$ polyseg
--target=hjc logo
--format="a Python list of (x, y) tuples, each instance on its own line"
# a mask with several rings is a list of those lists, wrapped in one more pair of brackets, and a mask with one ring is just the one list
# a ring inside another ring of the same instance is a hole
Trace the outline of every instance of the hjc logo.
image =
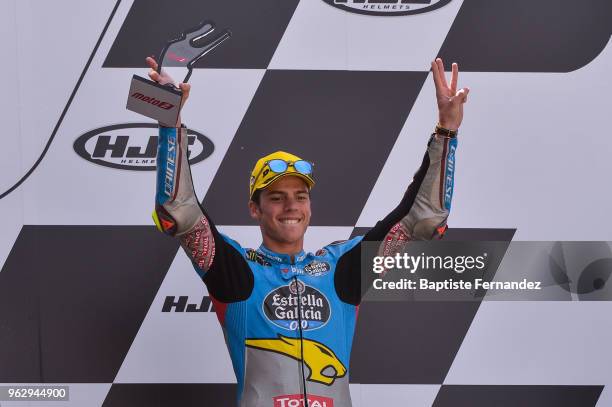
[(449, 3), (452, 0), (322, 0), (332, 6), (346, 11), (363, 14), (385, 16), (393, 16), (415, 14), (427, 12), (441, 7)]
[(172, 312), (173, 309), (175, 313), (176, 312), (215, 312), (214, 306), (212, 301), (209, 296), (203, 296), (200, 304), (194, 303), (189, 303), (189, 296), (179, 296), (178, 299), (174, 296), (166, 296), (163, 307), (162, 308), (162, 312)]
[[(158, 143), (157, 130), (157, 125), (152, 123), (129, 123), (104, 127), (89, 131), (76, 139), (73, 146), (76, 153), (86, 160), (99, 165), (113, 168), (129, 170), (143, 170), (152, 171), (156, 170), (156, 159)], [(187, 154), (191, 165), (202, 161), (212, 154), (214, 147), (212, 141), (202, 134), (193, 130), (189, 130)]]
[[(158, 140), (157, 136), (150, 136), (146, 145), (130, 145), (130, 136), (124, 135), (118, 135), (113, 140), (111, 136), (107, 135), (102, 135), (97, 138), (93, 152), (91, 155), (92, 158), (105, 158), (109, 152), (111, 157), (131, 159), (154, 159), (156, 155)], [(188, 136), (188, 145), (191, 146), (195, 143), (196, 136)], [(188, 158), (191, 152), (188, 151)]]

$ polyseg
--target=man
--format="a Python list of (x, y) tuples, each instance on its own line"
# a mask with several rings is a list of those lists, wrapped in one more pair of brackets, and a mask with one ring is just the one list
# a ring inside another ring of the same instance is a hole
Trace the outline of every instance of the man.
[[(358, 307), (362, 296), (360, 257), (361, 243), (367, 241), (400, 242), (438, 238), (444, 234), (452, 196), (452, 169), (447, 164), (453, 162), (456, 145), (456, 133), (461, 123), (468, 89), (457, 90), (458, 66), (453, 63), (450, 85), (446, 81), (442, 59), (436, 59), (432, 64), (439, 114), (439, 123), (429, 141), (424, 160), (398, 207), (364, 235), (347, 241), (334, 242), (313, 254), (303, 252), (303, 239), (310, 220), (310, 190), (315, 184), (310, 163), (292, 154), (278, 151), (260, 159), (253, 169), (249, 183), (249, 214), (259, 222), (263, 243), (257, 250), (247, 249), (219, 232), (196, 198), (187, 159), (187, 136), (179, 118), (175, 127), (161, 127), (159, 136), (157, 189), (154, 219), (160, 231), (178, 238), (209, 291), (222, 327), (238, 383), (237, 397), (239, 406), (260, 407), (320, 406), (346, 407), (351, 405), (349, 389), (349, 360)], [(173, 83), (167, 73), (156, 73), (157, 63), (148, 57), (151, 79), (163, 84)], [(189, 84), (179, 84), (186, 101), (190, 90)]]

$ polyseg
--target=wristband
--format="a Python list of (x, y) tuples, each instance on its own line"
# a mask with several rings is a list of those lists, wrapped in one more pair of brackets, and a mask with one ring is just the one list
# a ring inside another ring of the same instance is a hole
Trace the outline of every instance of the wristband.
[(438, 135), (449, 138), (454, 138), (458, 135), (458, 130), (451, 130), (440, 126), (439, 122), (435, 127), (433, 135), (434, 133)]

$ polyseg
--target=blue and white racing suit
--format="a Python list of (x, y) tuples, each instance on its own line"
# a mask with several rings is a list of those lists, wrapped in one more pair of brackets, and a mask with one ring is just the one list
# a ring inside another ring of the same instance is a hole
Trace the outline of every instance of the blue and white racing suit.
[(406, 241), (439, 238), (445, 231), (452, 195), (456, 139), (432, 135), (422, 163), (399, 205), (364, 235), (345, 241), (334, 242), (313, 253), (299, 253), (293, 257), (273, 252), (262, 246), (256, 249), (245, 249), (237, 242), (219, 232), (196, 198), (187, 159), (187, 128), (161, 128), (159, 134), (156, 202), (154, 216), (158, 228), (167, 234), (177, 237), (207, 287), (224, 333), (238, 383), (237, 404), (241, 407), (286, 407), (307, 405), (311, 407), (351, 407), (349, 388), (349, 362), (358, 309), (363, 294), (361, 268), (361, 242), (378, 241), (389, 247)]

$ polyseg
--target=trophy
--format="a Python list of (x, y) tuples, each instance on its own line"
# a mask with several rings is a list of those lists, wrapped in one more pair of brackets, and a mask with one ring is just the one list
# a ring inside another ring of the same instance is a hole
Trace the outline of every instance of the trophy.
[[(169, 41), (162, 50), (158, 63), (157, 71), (161, 73), (162, 67), (187, 67), (187, 74), (182, 82), (186, 84), (192, 73), (193, 67), (197, 61), (214, 50), (231, 37), (231, 32), (226, 29), (219, 33), (215, 33), (215, 23), (211, 21), (204, 21), (197, 26), (185, 31), (176, 39)], [(164, 125), (174, 126), (179, 116), (182, 96), (182, 91), (173, 84), (167, 84), (163, 85), (134, 74), (131, 83), (126, 108), (130, 110), (156, 120)]]

